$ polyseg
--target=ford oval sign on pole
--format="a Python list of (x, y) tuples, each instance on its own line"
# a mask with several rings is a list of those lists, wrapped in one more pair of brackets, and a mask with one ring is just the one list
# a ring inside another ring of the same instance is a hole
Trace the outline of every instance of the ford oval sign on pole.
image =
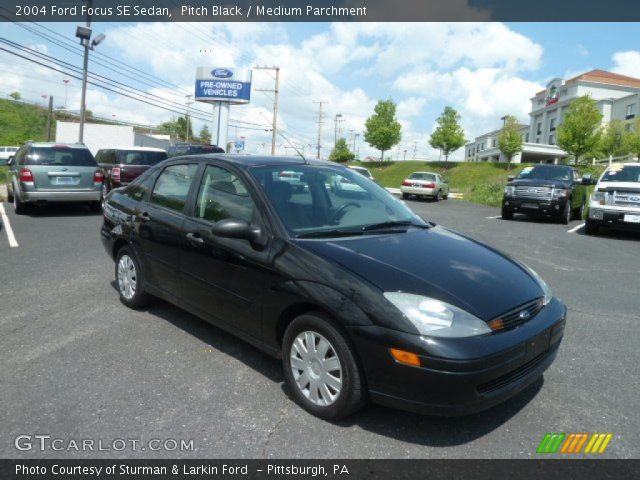
[(195, 90), (195, 100), (203, 102), (212, 102), (221, 101), (228, 102), (232, 104), (244, 104), (249, 103), (250, 99), (251, 83), (251, 70), (247, 69), (235, 69), (219, 67), (198, 67), (197, 70)]
[(196, 74), (195, 92), (194, 99), (200, 102), (210, 103), (214, 105), (213, 116), (212, 142), (226, 150), (228, 133), (229, 109), (231, 104), (246, 104), (250, 103), (251, 81), (251, 69), (239, 69), (223, 67), (198, 67)]

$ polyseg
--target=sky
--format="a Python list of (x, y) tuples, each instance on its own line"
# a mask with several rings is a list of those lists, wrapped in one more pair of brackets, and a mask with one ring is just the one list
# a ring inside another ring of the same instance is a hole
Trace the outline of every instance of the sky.
[[(327, 157), (334, 142), (335, 114), (341, 114), (339, 132), (352, 146), (355, 133), (359, 157), (380, 155), (363, 141), (364, 123), (378, 100), (392, 98), (398, 105), (397, 115), (402, 127), (402, 142), (386, 154), (394, 159), (435, 159), (440, 155), (428, 145), (428, 139), (444, 106), (452, 106), (460, 113), (467, 140), (500, 127), (503, 115), (512, 114), (527, 124), (531, 97), (555, 77), (567, 79), (596, 67), (640, 78), (640, 50), (637, 43), (638, 23), (224, 23), (94, 23), (94, 32), (107, 35), (90, 60), (89, 70), (181, 105), (172, 108), (184, 112), (187, 94), (193, 94), (196, 66), (247, 67), (258, 65), (279, 65), (281, 84), (278, 124), (282, 132), (277, 141), (277, 153), (293, 154), (292, 144), (309, 155), (315, 155), (318, 131), (318, 101), (325, 101), (322, 134), (322, 155)], [(24, 99), (44, 103), (43, 95), (54, 95), (55, 105), (78, 110), (80, 102), (80, 81), (72, 78), (65, 88), (65, 75), (0, 51), (0, 95), (6, 98), (11, 91), (19, 91)], [(229, 140), (244, 136), (247, 153), (269, 153), (273, 95), (256, 89), (273, 89), (274, 80), (269, 71), (253, 71), (253, 95), (249, 105), (231, 107), (231, 121), (239, 127), (230, 127)], [(0, 23), (0, 36), (79, 67), (82, 63), (81, 49), (75, 38), (75, 23), (27, 24), (30, 31), (18, 24)], [(86, 107), (98, 116), (154, 126), (179, 115), (89, 85)], [(210, 105), (195, 103), (198, 117), (209, 118)], [(193, 130), (197, 133), (206, 121), (195, 118)], [(452, 154), (452, 159), (462, 159), (464, 148)], [(55, 43), (33, 32), (49, 35)]]

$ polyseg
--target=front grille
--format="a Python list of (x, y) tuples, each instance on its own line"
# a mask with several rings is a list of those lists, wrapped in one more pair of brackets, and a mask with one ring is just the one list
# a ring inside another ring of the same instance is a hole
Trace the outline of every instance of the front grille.
[(501, 331), (511, 329), (523, 324), (533, 318), (543, 307), (543, 298), (539, 298), (507, 312), (492, 320), (487, 322), (490, 328), (495, 331)]
[(514, 190), (514, 194), (516, 197), (520, 197), (540, 199), (552, 199), (553, 189), (552, 187), (536, 186), (516, 186)]
[(627, 191), (621, 190), (619, 191), (613, 191), (613, 204), (617, 206), (636, 207), (640, 208), (640, 192), (636, 191)]
[(478, 385), (477, 390), (479, 394), (487, 394), (501, 389), (525, 377), (537, 368), (545, 359), (549, 353), (549, 350), (546, 351), (514, 370), (506, 374), (488, 382)]

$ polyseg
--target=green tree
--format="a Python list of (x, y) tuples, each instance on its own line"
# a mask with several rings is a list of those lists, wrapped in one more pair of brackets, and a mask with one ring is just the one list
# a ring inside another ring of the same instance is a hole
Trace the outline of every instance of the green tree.
[(600, 141), (601, 133), (600, 125), (603, 116), (598, 109), (596, 101), (586, 94), (574, 100), (569, 106), (563, 120), (562, 124), (558, 127), (557, 142), (558, 146), (574, 157), (577, 165), (581, 158), (590, 152), (596, 151), (598, 145)]
[(344, 163), (352, 160), (355, 158), (355, 154), (348, 149), (347, 143), (345, 138), (340, 138), (336, 143), (335, 148), (331, 152), (329, 156), (329, 160)]
[(627, 146), (627, 150), (635, 156), (640, 158), (640, 117), (636, 117), (632, 125), (631, 130), (627, 132), (625, 139)]
[(465, 138), (464, 131), (460, 124), (461, 117), (455, 109), (447, 105), (437, 121), (438, 126), (430, 136), (429, 143), (432, 147), (440, 150), (445, 156), (445, 162), (448, 161), (449, 154), (465, 145)]
[(514, 116), (508, 115), (505, 119), (505, 124), (499, 135), (498, 142), (498, 146), (503, 155), (507, 158), (508, 164), (508, 170), (510, 170), (513, 156), (522, 151), (522, 143), (523, 143), (519, 125), (516, 118)]
[(630, 152), (628, 137), (630, 136), (630, 132), (626, 132), (624, 122), (620, 120), (612, 120), (603, 130), (598, 148), (598, 152), (607, 157), (611, 156), (616, 157), (624, 155)]
[[(187, 130), (187, 121), (186, 117), (181, 116), (174, 120), (169, 121), (163, 123), (158, 126), (158, 132), (168, 134), (175, 135), (182, 140), (186, 140), (187, 136), (186, 134)], [(192, 124), (193, 123), (189, 122), (189, 138), (193, 138), (192, 129)]]
[(390, 99), (388, 100), (379, 100), (374, 110), (374, 114), (367, 119), (365, 123), (366, 130), (364, 134), (364, 138), (367, 143), (381, 151), (381, 161), (384, 161), (384, 152), (388, 150), (401, 141), (401, 126), (396, 117), (396, 104)]
[(206, 144), (210, 144), (211, 142), (211, 134), (206, 124), (201, 129), (199, 134), (199, 138), (202, 143)]
[(21, 99), (21, 95), (20, 92), (16, 91), (14, 91), (9, 94), (9, 97), (16, 101)]

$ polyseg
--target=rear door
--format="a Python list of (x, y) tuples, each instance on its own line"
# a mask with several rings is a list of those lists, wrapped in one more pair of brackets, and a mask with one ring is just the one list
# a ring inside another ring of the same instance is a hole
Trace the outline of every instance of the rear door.
[(180, 163), (165, 167), (158, 175), (152, 190), (146, 201), (141, 201), (133, 220), (134, 244), (141, 257), (146, 282), (153, 288), (160, 290), (163, 294), (176, 300), (180, 294), (180, 284), (178, 276), (180, 247), (184, 244), (185, 238), (183, 231), (184, 209), (192, 189), (198, 167), (197, 163)]
[(50, 147), (32, 147), (26, 157), (24, 164), (32, 172), (34, 179), (34, 185), (37, 190), (59, 191), (85, 191), (94, 189), (94, 176), (98, 166), (93, 156), (87, 148), (74, 148), (63, 145), (57, 145)]

